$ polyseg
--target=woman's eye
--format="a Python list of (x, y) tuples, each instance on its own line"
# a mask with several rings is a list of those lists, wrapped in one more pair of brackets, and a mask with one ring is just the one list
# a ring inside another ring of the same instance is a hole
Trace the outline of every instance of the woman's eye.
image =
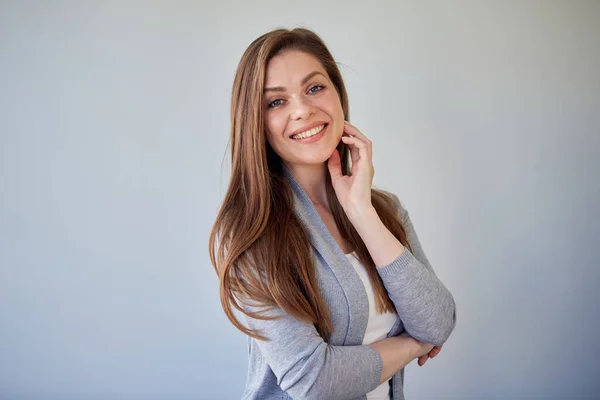
[(310, 93), (315, 93), (323, 89), (325, 87), (321, 85), (316, 85), (312, 87), (309, 90)]
[(283, 100), (281, 99), (277, 99), (269, 103), (268, 104), (268, 108), (271, 108), (279, 106), (283, 103)]

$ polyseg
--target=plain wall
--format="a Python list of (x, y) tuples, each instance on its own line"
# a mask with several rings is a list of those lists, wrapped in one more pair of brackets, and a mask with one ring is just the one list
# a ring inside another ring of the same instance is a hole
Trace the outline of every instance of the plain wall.
[(405, 390), (408, 399), (509, 399), (592, 398), (600, 396), (599, 294), (600, 264), (600, 1), (390, 1), (384, 2), (150, 1), (0, 1), (0, 399), (232, 399), (241, 397), (246, 375), (246, 342), (223, 315), (218, 296), (218, 282), (209, 261), (206, 240), (228, 180), (229, 101), (234, 72), (243, 51), (256, 37), (272, 28), (304, 26), (318, 31), (340, 63), (350, 95), (352, 122), (374, 141), (375, 185), (396, 193), (407, 207), (432, 265), (457, 299), (458, 326), (440, 355), (422, 368), (407, 367)]

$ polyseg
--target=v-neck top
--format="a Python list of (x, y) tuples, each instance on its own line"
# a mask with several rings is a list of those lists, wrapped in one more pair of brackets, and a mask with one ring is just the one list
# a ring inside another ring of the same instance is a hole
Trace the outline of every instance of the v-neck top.
[[(389, 312), (381, 313), (377, 312), (375, 293), (367, 271), (354, 252), (346, 255), (364, 285), (369, 305), (369, 313), (368, 320), (362, 344), (367, 345), (385, 339), (398, 319), (398, 315), (394, 312)], [(366, 394), (368, 400), (390, 400), (390, 378), (371, 391)]]

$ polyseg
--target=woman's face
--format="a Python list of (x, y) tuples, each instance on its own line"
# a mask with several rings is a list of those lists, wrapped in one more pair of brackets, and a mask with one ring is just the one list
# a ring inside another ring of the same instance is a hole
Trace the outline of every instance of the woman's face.
[(266, 134), (269, 144), (288, 166), (293, 168), (303, 165), (323, 164), (336, 148), (342, 136), (344, 124), (344, 114), (339, 96), (327, 73), (316, 57), (300, 51), (289, 50), (275, 57), (268, 63), (263, 101)]

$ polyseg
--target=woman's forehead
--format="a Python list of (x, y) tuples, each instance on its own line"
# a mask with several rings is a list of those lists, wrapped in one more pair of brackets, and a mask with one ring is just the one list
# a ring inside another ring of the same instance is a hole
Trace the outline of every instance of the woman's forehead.
[(266, 77), (266, 86), (282, 86), (294, 84), (301, 84), (304, 78), (315, 71), (327, 76), (326, 72), (319, 60), (314, 56), (307, 53), (295, 50), (290, 50), (276, 56), (271, 59), (267, 66)]

